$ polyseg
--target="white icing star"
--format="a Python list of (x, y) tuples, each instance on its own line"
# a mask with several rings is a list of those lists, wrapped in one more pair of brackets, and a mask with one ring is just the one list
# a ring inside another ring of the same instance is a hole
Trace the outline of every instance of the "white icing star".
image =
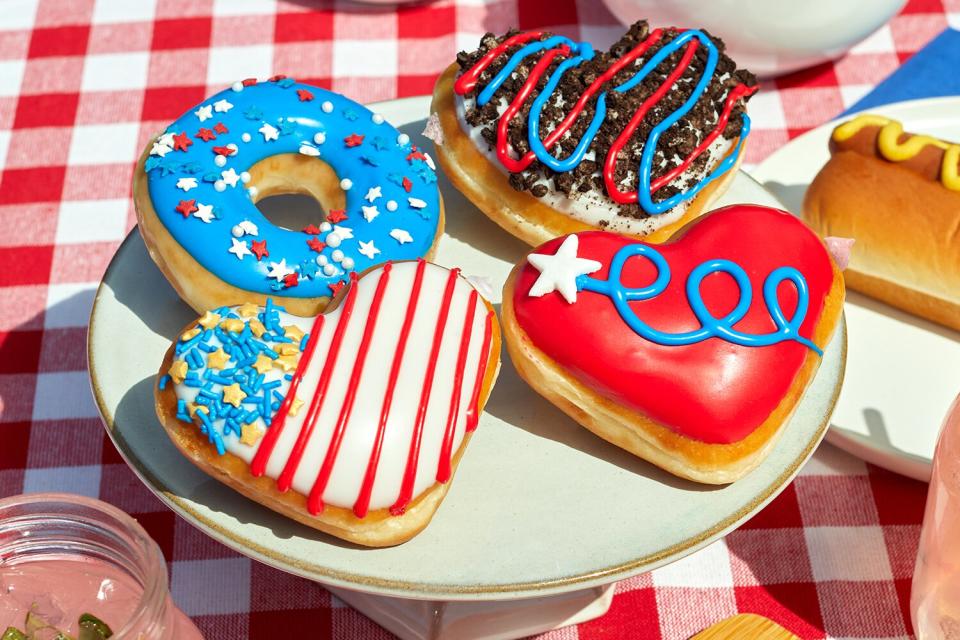
[(378, 198), (382, 197), (381, 188), (380, 186), (376, 186), (368, 189), (368, 191), (365, 196), (365, 199), (369, 202), (374, 202)]
[(368, 242), (359, 241), (360, 249), (359, 247), (359, 252), (363, 255), (367, 257), (372, 260), (376, 255), (380, 253), (380, 250), (374, 246), (374, 242), (372, 240)]
[(231, 238), (232, 246), (228, 251), (236, 256), (238, 260), (242, 260), (247, 255), (253, 255), (246, 242), (235, 238)]
[(265, 142), (273, 140), (277, 140), (279, 137), (279, 132), (277, 128), (268, 123), (267, 122), (257, 130), (263, 135)]
[(157, 143), (164, 146), (169, 147), (171, 150), (174, 145), (174, 133), (166, 133), (157, 138)]
[(202, 122), (213, 117), (212, 112), (213, 107), (210, 105), (202, 105), (198, 110), (194, 112), (198, 119)]
[(299, 148), (299, 153), (306, 156), (317, 157), (321, 155), (319, 150), (317, 148), (304, 143)]
[(154, 142), (151, 150), (150, 155), (158, 155), (163, 158), (168, 152), (172, 151), (171, 147), (163, 144), (159, 142)]
[(198, 182), (196, 178), (192, 177), (185, 177), (178, 179), (176, 187), (185, 191), (189, 191), (189, 190), (198, 186)]
[(200, 219), (205, 223), (209, 223), (214, 219), (213, 207), (212, 205), (197, 203), (197, 211), (193, 212), (193, 216)]
[(423, 200), (418, 198), (410, 197), (409, 196), (408, 201), (410, 207), (420, 209), (425, 208), (428, 204)]
[(377, 206), (368, 206), (362, 205), (362, 211), (363, 215), (367, 222), (372, 222), (379, 214)]
[(237, 224), (237, 225), (245, 234), (254, 236), (258, 236), (258, 227), (252, 222), (248, 220), (244, 220)]
[(334, 225), (332, 231), (334, 233), (339, 236), (342, 240), (349, 239), (353, 238), (352, 228), (343, 227), (338, 225)]
[(572, 233), (563, 242), (554, 255), (530, 253), (527, 258), (530, 264), (540, 271), (540, 275), (527, 294), (533, 297), (539, 297), (554, 291), (558, 291), (568, 303), (575, 303), (577, 296), (576, 277), (597, 271), (602, 267), (601, 263), (594, 260), (577, 258), (578, 244), (578, 236)]
[(413, 241), (413, 239), (409, 232), (403, 229), (395, 228), (388, 234), (402, 245)]
[(224, 183), (234, 188), (240, 179), (240, 176), (232, 167), (227, 170), (221, 172), (221, 176)]
[(278, 263), (274, 262), (270, 262), (267, 277), (275, 278), (280, 283), (286, 276), (295, 272), (287, 266), (284, 258)]
[(225, 113), (229, 111), (233, 106), (231, 103), (224, 99), (221, 99), (213, 104), (213, 108), (215, 112), (221, 113)]

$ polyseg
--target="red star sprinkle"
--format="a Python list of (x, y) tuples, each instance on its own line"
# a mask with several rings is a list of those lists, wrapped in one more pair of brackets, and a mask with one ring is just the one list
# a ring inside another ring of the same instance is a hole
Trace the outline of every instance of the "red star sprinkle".
[(300, 101), (311, 101), (314, 99), (314, 95), (308, 90), (304, 89), (298, 89), (297, 92)]
[(198, 132), (195, 137), (200, 139), (206, 142), (212, 140), (216, 138), (216, 134), (212, 130), (205, 128), (200, 128)]
[(320, 229), (316, 226), (311, 224), (305, 227), (304, 227), (302, 231), (310, 235), (316, 235), (320, 233)]
[(256, 85), (257, 83), (257, 79), (255, 78), (247, 78), (242, 81), (242, 85), (246, 87), (249, 86)]
[(326, 245), (316, 237), (306, 240), (310, 248), (314, 251), (318, 253), (322, 252)]
[(339, 292), (344, 286), (345, 282), (341, 280), (335, 283), (331, 283), (327, 285), (331, 290), (333, 296), (336, 296)]
[(191, 140), (187, 136), (186, 132), (180, 132), (182, 133), (173, 136), (174, 144), (174, 150), (187, 151), (188, 147), (193, 144)]
[(211, 149), (215, 154), (227, 156), (231, 156), (235, 153), (233, 149), (229, 147), (223, 146), (216, 146)]
[(412, 183), (407, 177), (403, 177), (402, 184), (403, 187), (406, 192), (411, 192), (412, 187)]
[(189, 218), (191, 213), (198, 211), (198, 207), (196, 206), (196, 202), (195, 198), (190, 200), (181, 200), (176, 208), (175, 207), (176, 211), (182, 214), (184, 218)]
[(271, 77), (269, 79), (270, 82), (276, 82), (284, 79), (288, 76), (282, 74), (278, 74)]
[(283, 280), (286, 287), (290, 288), (294, 287), (298, 285), (298, 274), (295, 272), (289, 274), (285, 276)]
[(363, 143), (364, 137), (363, 135), (359, 135), (354, 133), (343, 139), (346, 145), (346, 146), (350, 148), (359, 146)]
[(228, 128), (221, 122), (218, 122), (214, 127), (214, 131), (215, 131), (220, 134), (224, 134), (229, 132)]
[(406, 156), (406, 160), (409, 162), (414, 159), (418, 159), (426, 161), (426, 157), (424, 153), (418, 151), (416, 146), (412, 146), (412, 152)]
[(265, 239), (261, 241), (252, 241), (251, 245), (251, 249), (252, 253), (256, 255), (258, 262), (264, 257), (270, 255), (267, 249), (267, 244)]
[(344, 210), (330, 210), (327, 216), (327, 220), (332, 223), (338, 223), (348, 218)]

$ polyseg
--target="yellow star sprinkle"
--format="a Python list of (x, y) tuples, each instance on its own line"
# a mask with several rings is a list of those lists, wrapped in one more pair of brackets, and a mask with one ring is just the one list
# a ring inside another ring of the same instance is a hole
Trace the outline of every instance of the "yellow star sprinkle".
[(222, 348), (218, 348), (217, 350), (209, 354), (207, 360), (207, 367), (214, 369), (223, 369), (231, 357)]
[(239, 333), (243, 330), (244, 324), (242, 320), (235, 318), (229, 318), (224, 320), (220, 323), (220, 327), (229, 332)]
[(298, 356), (293, 355), (282, 355), (272, 362), (282, 368), (284, 372), (294, 371), (297, 367)]
[(291, 404), (288, 415), (292, 416), (296, 416), (303, 404), (303, 400), (295, 396)]
[(239, 407), (242, 400), (246, 397), (246, 393), (241, 390), (237, 382), (223, 388), (223, 402), (231, 404), (235, 407)]
[(263, 434), (263, 430), (258, 427), (255, 423), (250, 423), (242, 426), (240, 441), (241, 443), (252, 447), (257, 443)]
[(265, 327), (260, 321), (256, 319), (249, 320), (249, 326), (254, 336), (258, 338), (262, 336), (266, 331)]
[(191, 329), (184, 332), (181, 336), (181, 341), (186, 342), (198, 335), (201, 331), (200, 327), (195, 327)]
[(193, 402), (191, 402), (187, 404), (187, 408), (190, 416), (192, 418), (194, 417), (199, 407), (200, 406)]
[(199, 324), (205, 329), (211, 329), (215, 327), (222, 317), (218, 314), (214, 313), (210, 311), (206, 311), (204, 315), (198, 320), (198, 324)]
[(269, 371), (273, 368), (273, 360), (268, 356), (262, 353), (257, 356), (256, 362), (252, 366), (259, 373), (263, 374)]
[(285, 343), (280, 345), (278, 350), (281, 355), (294, 355), (300, 352), (299, 348), (296, 344), (290, 343)]
[(173, 362), (168, 371), (169, 374), (174, 383), (179, 384), (183, 382), (187, 373), (188, 369), (187, 363), (183, 360), (177, 360)]
[(298, 344), (301, 341), (305, 334), (299, 326), (295, 325), (288, 325), (283, 327), (285, 332), (285, 336), (293, 340)]
[(250, 302), (247, 302), (237, 308), (237, 312), (241, 317), (246, 318), (256, 316), (260, 310), (259, 306)]

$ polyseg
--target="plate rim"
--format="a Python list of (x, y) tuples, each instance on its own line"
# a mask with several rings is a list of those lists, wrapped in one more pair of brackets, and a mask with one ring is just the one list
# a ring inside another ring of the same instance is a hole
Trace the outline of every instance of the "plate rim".
[[(93, 397), (107, 434), (130, 469), (164, 504), (193, 526), (230, 549), (282, 571), (324, 584), (383, 596), (422, 600), (467, 601), (520, 599), (556, 595), (607, 584), (649, 571), (668, 563), (670, 558), (684, 552), (691, 553), (722, 537), (769, 503), (790, 483), (824, 439), (842, 386), (846, 370), (847, 336), (845, 316), (842, 316), (832, 340), (840, 340), (841, 358), (837, 381), (822, 420), (803, 450), (799, 452), (794, 462), (748, 503), (710, 528), (673, 545), (645, 556), (599, 569), (546, 580), (488, 585), (453, 585), (375, 578), (306, 563), (241, 536), (218, 524), (196, 510), (133, 456), (126, 441), (116, 428), (115, 417), (108, 409), (101, 387), (93, 347), (95, 336), (99, 335), (97, 318), (108, 280), (117, 267), (117, 258), (140, 231), (134, 226), (119, 246), (106, 269), (96, 290), (89, 318), (87, 337), (88, 374)], [(430, 96), (417, 96), (379, 102), (369, 106), (392, 110), (428, 103)], [(739, 170), (746, 179), (757, 182), (749, 173)], [(237, 498), (248, 500), (238, 493)]]

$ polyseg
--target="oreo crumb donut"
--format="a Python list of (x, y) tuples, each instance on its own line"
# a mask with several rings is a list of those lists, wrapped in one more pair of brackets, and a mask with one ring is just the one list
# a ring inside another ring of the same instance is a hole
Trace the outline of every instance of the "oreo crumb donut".
[[(264, 303), (268, 297), (278, 299), (290, 313), (308, 317), (321, 311), (353, 273), (387, 262), (431, 257), (443, 227), (443, 209), (432, 159), (379, 115), (339, 94), (277, 75), (266, 82), (246, 79), (194, 106), (147, 145), (138, 164), (132, 186), (140, 230), (150, 255), (183, 300), (197, 311), (248, 302)], [(284, 229), (270, 222), (255, 205), (260, 198), (283, 193), (305, 193), (319, 201), (327, 213), (301, 230)]]

